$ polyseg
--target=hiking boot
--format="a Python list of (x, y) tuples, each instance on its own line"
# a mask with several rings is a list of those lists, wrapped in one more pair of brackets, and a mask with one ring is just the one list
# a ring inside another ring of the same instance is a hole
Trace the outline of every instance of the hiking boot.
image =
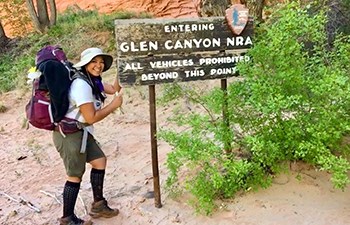
[(60, 225), (90, 225), (94, 224), (90, 221), (91, 220), (85, 221), (79, 218), (75, 215), (74, 214), (68, 217), (61, 218), (59, 219)]
[(106, 200), (105, 199), (97, 202), (93, 202), (92, 205), (91, 210), (89, 214), (92, 218), (100, 218), (98, 217), (110, 218), (118, 215), (119, 214), (119, 210), (117, 209), (111, 209), (108, 205)]

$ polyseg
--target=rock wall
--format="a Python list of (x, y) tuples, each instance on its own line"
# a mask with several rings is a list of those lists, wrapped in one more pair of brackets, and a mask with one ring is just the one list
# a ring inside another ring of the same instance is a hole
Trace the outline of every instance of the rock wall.
[[(152, 14), (156, 17), (170, 18), (193, 17), (198, 17), (198, 13), (197, 13), (200, 1), (201, 0), (135, 0), (101, 0), (97, 1), (85, 0), (77, 0), (73, 3), (83, 9), (96, 9), (101, 12), (109, 13), (115, 11), (121, 10), (125, 10), (137, 12), (147, 12)], [(57, 9), (61, 12), (71, 5), (72, 5), (72, 1), (68, 0), (56, 0)]]

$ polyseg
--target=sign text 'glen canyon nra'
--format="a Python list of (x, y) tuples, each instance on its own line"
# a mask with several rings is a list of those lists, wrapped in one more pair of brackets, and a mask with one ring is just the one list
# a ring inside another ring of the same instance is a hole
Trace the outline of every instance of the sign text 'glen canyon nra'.
[(116, 63), (119, 77), (122, 84), (150, 85), (160, 83), (190, 81), (210, 79), (221, 79), (237, 75), (236, 64), (241, 61), (249, 61), (250, 57), (243, 54), (252, 46), (253, 23), (252, 19), (248, 18), (248, 10), (232, 7), (226, 11), (226, 17), (213, 17), (193, 19), (144, 19), (116, 20), (115, 25), (117, 52), (117, 56)]

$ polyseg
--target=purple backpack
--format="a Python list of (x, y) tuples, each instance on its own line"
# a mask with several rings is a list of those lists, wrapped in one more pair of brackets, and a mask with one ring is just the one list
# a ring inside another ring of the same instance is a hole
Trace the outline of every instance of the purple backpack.
[[(44, 47), (38, 51), (35, 60), (37, 69), (46, 63), (58, 65), (62, 73), (48, 74), (41, 74), (40, 77), (33, 80), (32, 95), (25, 108), (27, 120), (30, 124), (39, 129), (52, 130), (58, 130), (62, 133), (72, 133), (82, 129), (82, 124), (76, 120), (65, 117), (65, 115), (68, 110), (68, 94), (60, 98), (65, 98), (65, 109), (63, 110), (61, 105), (56, 106), (60, 111), (61, 115), (58, 117), (53, 111), (54, 106), (50, 98), (50, 92), (48, 88), (49, 85), (45, 85), (45, 88), (40, 87), (41, 83), (49, 82), (48, 76), (62, 76), (53, 79), (58, 81), (62, 80), (62, 83), (58, 83), (60, 91), (64, 88), (63, 92), (68, 93), (71, 83), (75, 78), (80, 77), (86, 80), (84, 75), (70, 66), (70, 64), (67, 60), (66, 55), (62, 49), (58, 46), (49, 45), (49, 46)], [(68, 71), (64, 70), (62, 64)], [(61, 102), (64, 100), (62, 99), (57, 102)], [(63, 63), (59, 65), (57, 62)]]
[(67, 63), (67, 59), (66, 55), (60, 46), (56, 46), (48, 45), (39, 50), (36, 55), (35, 62), (36, 66), (45, 61), (50, 59), (55, 60), (57, 60), (63, 63)]

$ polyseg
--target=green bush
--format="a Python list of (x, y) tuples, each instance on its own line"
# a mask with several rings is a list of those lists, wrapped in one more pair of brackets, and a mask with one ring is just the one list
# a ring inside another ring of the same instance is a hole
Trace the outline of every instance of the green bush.
[(103, 47), (105, 51), (115, 51), (114, 24), (114, 19), (120, 19), (136, 17), (147, 17), (143, 14), (138, 15), (128, 12), (116, 12), (109, 14), (100, 14), (95, 10), (78, 10), (71, 8), (58, 15), (57, 23), (44, 34), (32, 33), (27, 36), (20, 39), (16, 40), (16, 44), (12, 46), (10, 50), (1, 54), (0, 61), (0, 93), (6, 92), (25, 85), (25, 82), (28, 69), (34, 66), (34, 61), (36, 52), (45, 45), (60, 45), (65, 51), (69, 60), (77, 59), (83, 49), (93, 46)]
[[(167, 165), (170, 172), (167, 181), (167, 188), (170, 192), (189, 191), (193, 196), (192, 202), (198, 213), (211, 214), (216, 207), (216, 200), (234, 197), (237, 192), (269, 186), (273, 176), (285, 169), (286, 162), (302, 160), (321, 170), (326, 170), (332, 174), (332, 181), (335, 187), (342, 189), (349, 183), (348, 173), (350, 166), (345, 156), (349, 150), (342, 145), (342, 138), (350, 131), (350, 104), (349, 59), (350, 41), (349, 37), (339, 35), (332, 50), (326, 47), (327, 41), (324, 29), (326, 21), (323, 11), (316, 15), (311, 15), (296, 3), (291, 3), (272, 14), (271, 19), (257, 28), (253, 47), (248, 53), (253, 61), (237, 65), (243, 79), (229, 84), (226, 98), (222, 89), (214, 89), (208, 93), (199, 95), (188, 89), (177, 85), (163, 97), (165, 102), (182, 97), (201, 106), (203, 110), (198, 113), (193, 110), (184, 114), (177, 112), (173, 119), (179, 127), (185, 127), (184, 131), (178, 132), (179, 129), (162, 129), (157, 136), (170, 144), (174, 150), (168, 154)], [(228, 110), (227, 114), (228, 124), (222, 116), (222, 110), (225, 106)]]

